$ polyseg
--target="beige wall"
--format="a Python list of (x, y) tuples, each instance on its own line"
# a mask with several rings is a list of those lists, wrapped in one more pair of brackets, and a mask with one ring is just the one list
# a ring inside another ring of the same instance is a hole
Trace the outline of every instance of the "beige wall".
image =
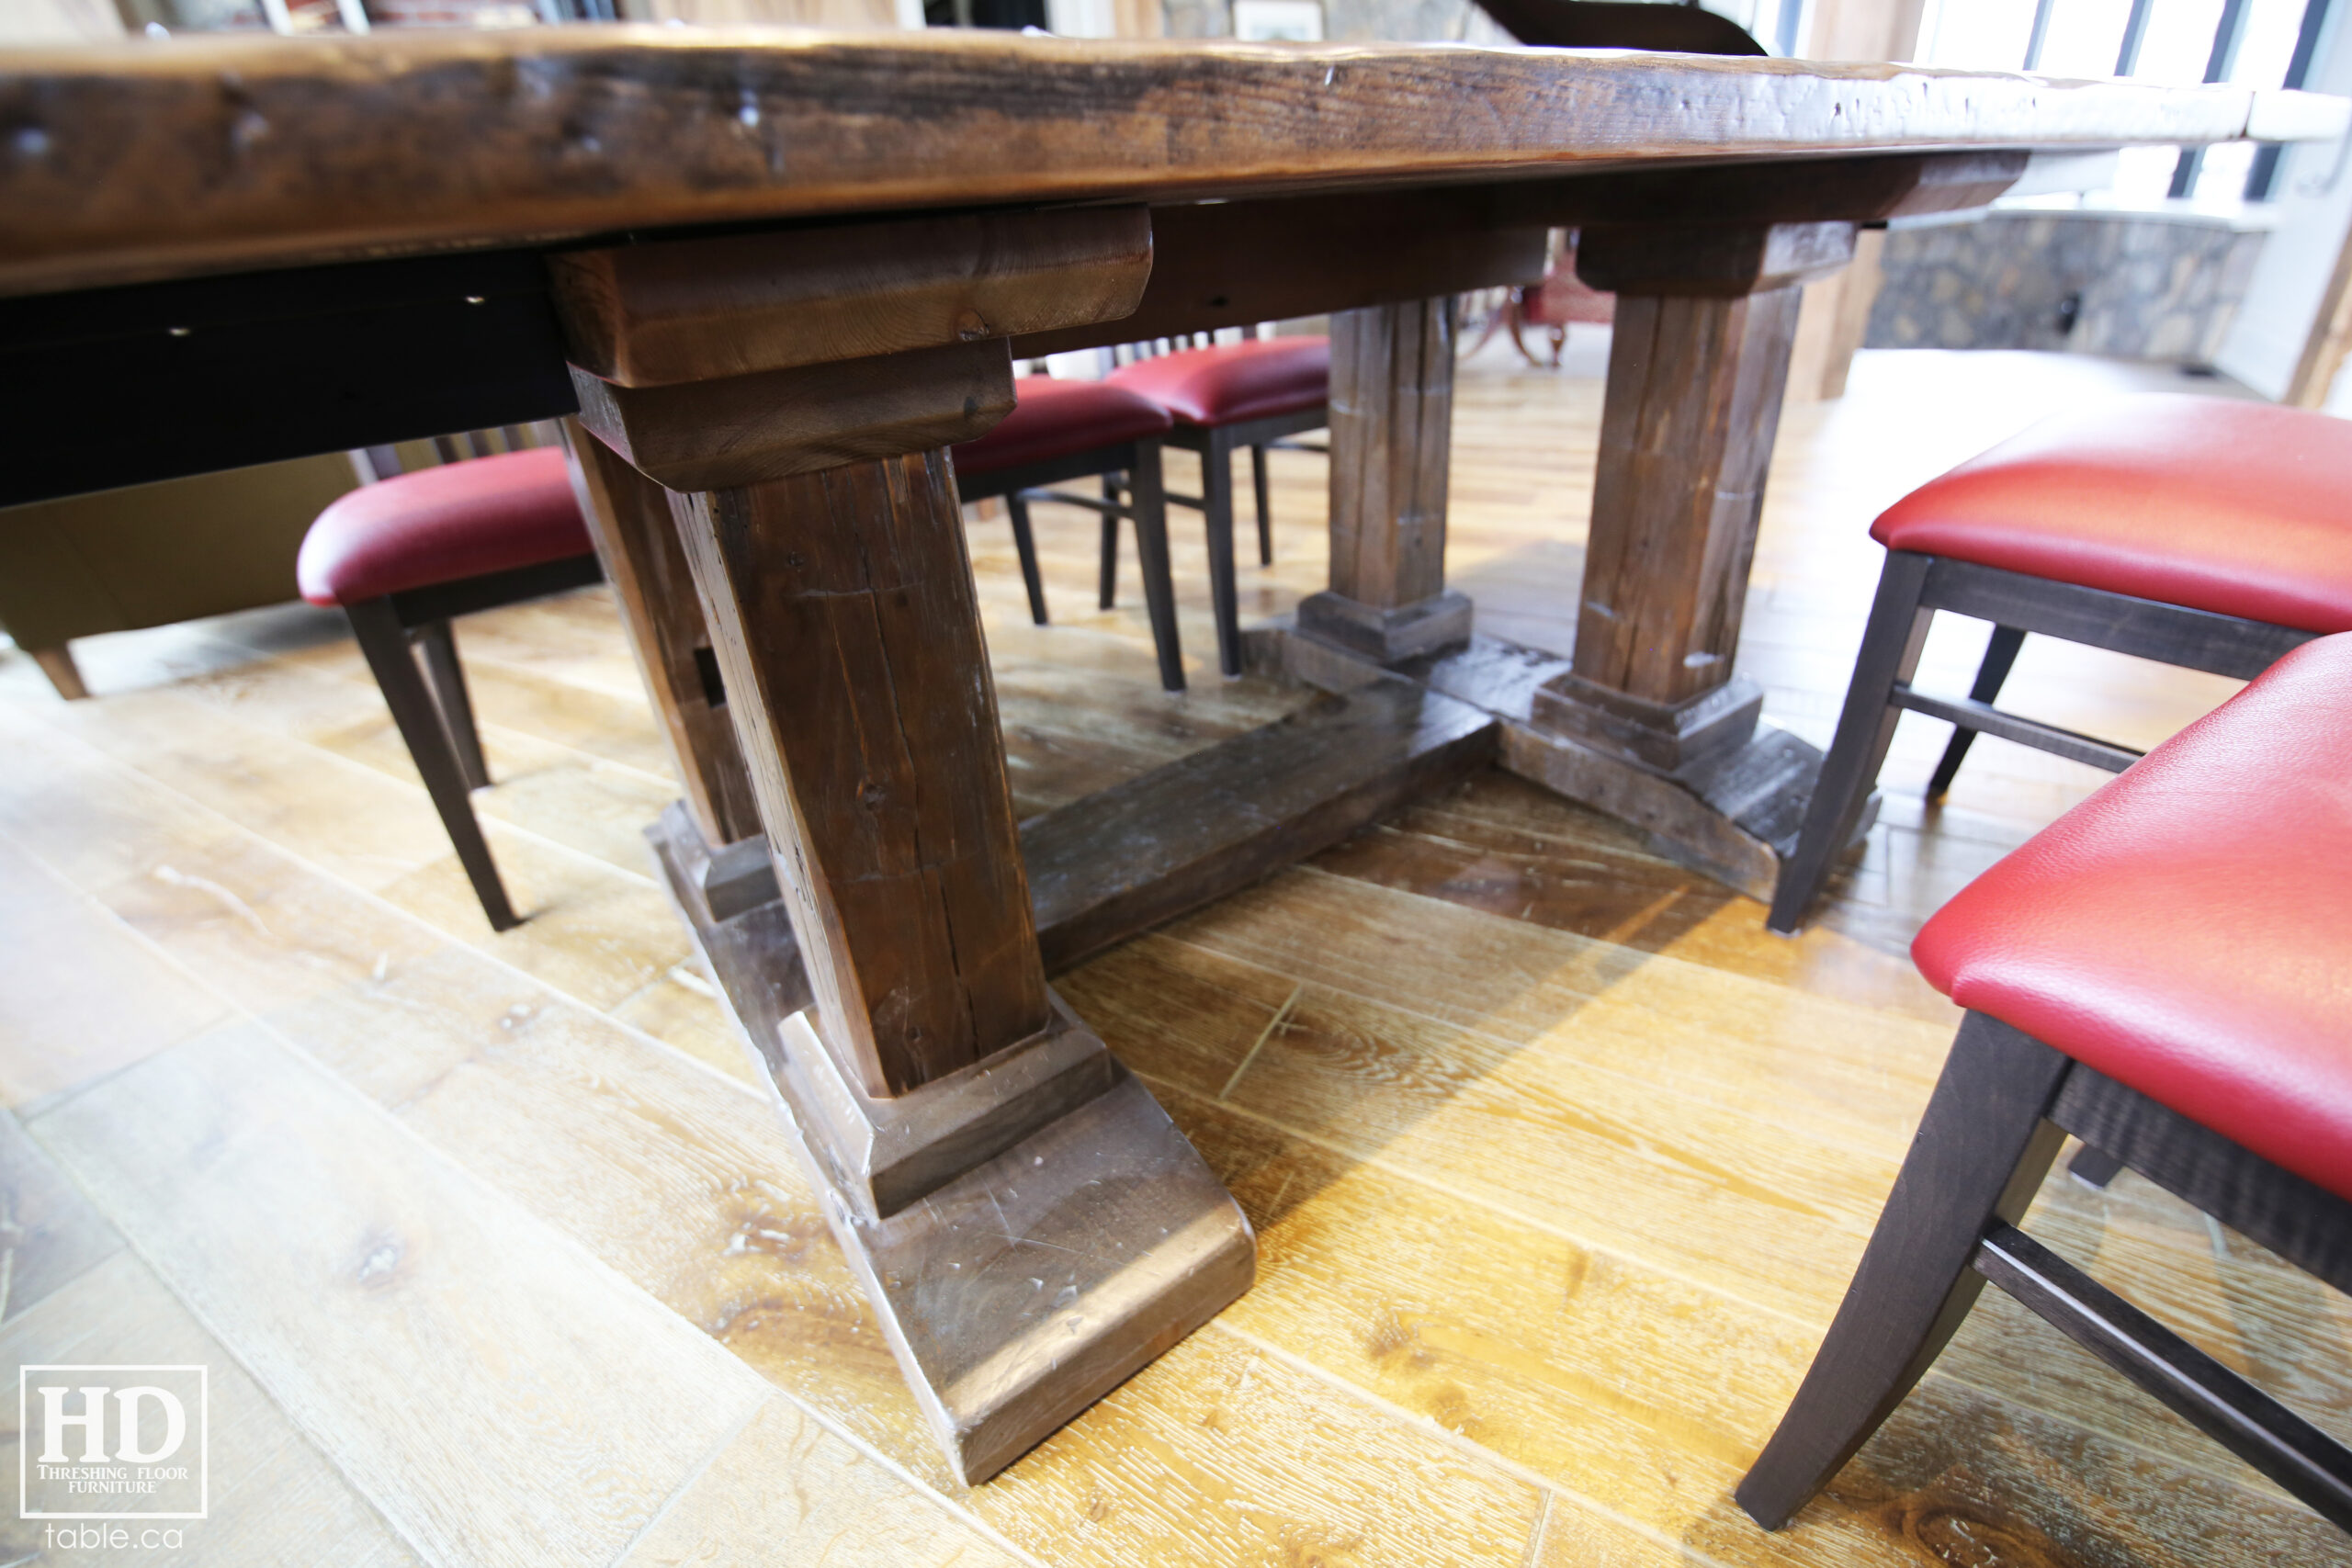
[[(1860, 238), (1855, 262), (1843, 272), (1807, 288), (1791, 359), (1787, 395), (1791, 403), (1842, 397), (1852, 358), (1859, 348), (1881, 280), (1879, 261), (1884, 235), (1866, 231)], [(1917, 49), (1925, 0), (1818, 0), (1804, 51), (1809, 59), (1866, 61), (1909, 60)]]
[(1817, 0), (1804, 52), (1811, 59), (1860, 61), (1909, 60), (1917, 47), (1925, 0)]

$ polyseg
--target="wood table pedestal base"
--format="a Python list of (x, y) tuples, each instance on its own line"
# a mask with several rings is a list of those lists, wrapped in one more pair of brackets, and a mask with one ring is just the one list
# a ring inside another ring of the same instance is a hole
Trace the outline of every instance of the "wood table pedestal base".
[[(860, 1175), (842, 1168), (843, 1108), (825, 1104), (827, 1079), (841, 1080), (803, 1012), (810, 1001), (783, 902), (773, 900), (716, 921), (704, 917), (691, 880), (700, 839), (683, 808), (673, 807), (649, 832), (675, 904), (777, 1107), (791, 1142), (933, 1433), (964, 1483), (982, 1483), (1239, 1297), (1254, 1279), (1255, 1241), (1244, 1213), (1155, 1100), (1064, 1009), (1034, 1048), (1026, 1041), (960, 1075), (886, 1103), (892, 1112), (875, 1130), (899, 1156)], [(1009, 1144), (990, 1108), (1024, 1117)], [(963, 1165), (946, 1179), (924, 1154)]]
[[(982, 1482), (1245, 1292), (1254, 1274), (1254, 1242), (1246, 1218), (1163, 1111), (1057, 997), (1047, 1029), (899, 1097), (873, 1098), (843, 1072), (810, 1023), (811, 987), (763, 839), (711, 851), (682, 802), (649, 830), (664, 881), (848, 1256), (943, 1448), (966, 1483)], [(1036, 818), (1020, 835), (1037, 942), (1049, 976), (1164, 920), (1238, 890), (1489, 764), (1499, 726), (1476, 707), (1373, 669), (1341, 693), (1309, 692), (1294, 714)]]
[(1754, 681), (1741, 675), (1698, 695), (1669, 705), (1652, 703), (1584, 679), (1568, 671), (1553, 677), (1533, 693), (1532, 722), (1548, 733), (1637, 761), (1653, 770), (1677, 775), (1743, 747), (1755, 734), (1761, 714), (1763, 692)]
[(1473, 606), (1466, 595), (1449, 590), (1399, 607), (1370, 605), (1333, 592), (1317, 592), (1300, 601), (1296, 613), (1298, 628), (1380, 663), (1388, 664), (1465, 645), (1472, 632)]
[[(1824, 758), (1820, 750), (1794, 735), (1758, 720), (1737, 743), (1701, 748), (1696, 758), (1673, 770), (1641, 761), (1621, 746), (1593, 743), (1563, 734), (1544, 721), (1570, 667), (1570, 660), (1480, 635), (1464, 648), (1399, 663), (1378, 665), (1319, 637), (1288, 631), (1282, 634), (1282, 667), (1295, 678), (1340, 693), (1385, 678), (1406, 679), (1492, 716), (1499, 724), (1498, 762), (1506, 770), (1643, 829), (1657, 852), (1764, 902), (1770, 901), (1783, 859), (1793, 852)], [(1858, 844), (1875, 821), (1881, 800), (1873, 793), (1862, 808), (1851, 842)]]

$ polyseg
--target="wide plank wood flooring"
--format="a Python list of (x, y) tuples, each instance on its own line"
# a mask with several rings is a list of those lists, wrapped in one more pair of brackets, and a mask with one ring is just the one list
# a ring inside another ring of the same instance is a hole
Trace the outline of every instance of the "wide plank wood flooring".
[[(1246, 1298), (985, 1488), (953, 1485), (651, 875), (639, 830), (674, 791), (607, 598), (595, 591), (466, 620), (458, 633), (497, 783), (478, 803), (526, 925), (489, 932), (339, 616), (290, 608), (81, 645), (96, 702), (61, 704), (22, 654), (0, 658), (0, 1362), (203, 1361), (212, 1368), (213, 1514), (153, 1564), (996, 1564), (2015, 1565), (2352, 1565), (2346, 1540), (1995, 1292), (1914, 1397), (1792, 1530), (1763, 1535), (1728, 1497), (1801, 1377), (1883, 1201), (1956, 1021), (1903, 955), (1925, 914), (2103, 775), (1988, 739), (1940, 810), (1917, 799), (1944, 731), (1906, 716), (1871, 850), (1802, 940), (1765, 935), (1759, 908), (1645, 851), (1631, 831), (1495, 773), (1096, 960), (1060, 982), (1230, 1184), (1260, 1232), (1260, 1282)], [(1778, 723), (1826, 743), (1879, 565), (1866, 523), (1895, 495), (2046, 411), (2117, 389), (2215, 386), (2075, 357), (1866, 354), (1842, 402), (1789, 412), (1775, 467), (1741, 655)], [(1192, 694), (1158, 693), (1129, 547), (1117, 610), (1094, 609), (1092, 515), (1037, 508), (1053, 626), (1029, 626), (1002, 514), (970, 523), (1020, 809), (1032, 814), (1281, 716), (1299, 694), (1266, 680), (1216, 680), (1197, 521), (1172, 518)], [(2352, 1316), (2343, 1301), (2129, 1175), (2103, 1194), (2053, 1179), (2029, 1225), (2324, 1424), (2352, 1435)], [(1462, 370), (1450, 562), (1487, 631), (1556, 649), (1570, 637), (1601, 394), (1596, 378), (1522, 369), (1497, 344)], [(2145, 747), (2227, 696), (2230, 682), (2034, 641), (2010, 685), (2017, 707)], [(1244, 569), (1244, 617), (1273, 617), (1323, 580), (1321, 457), (1276, 454), (1277, 565)], [(1922, 682), (1963, 691), (1984, 632), (1950, 622), (1930, 641)], [(44, 1550), (37, 1522), (0, 1520), (0, 1564), (118, 1560)]]

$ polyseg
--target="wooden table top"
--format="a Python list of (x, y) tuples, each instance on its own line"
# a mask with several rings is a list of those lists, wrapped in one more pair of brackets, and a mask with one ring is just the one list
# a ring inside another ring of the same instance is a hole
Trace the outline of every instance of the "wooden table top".
[(710, 30), (618, 26), (297, 40), (215, 37), (0, 52), (0, 292), (18, 294), (317, 260), (544, 242), (630, 230), (884, 210), (1080, 200), (1229, 197), (1374, 185), (1570, 174), (1650, 160), (1723, 162), (1886, 150), (2057, 148), (2327, 138), (2346, 129), (2347, 103), (2301, 93), (2046, 79), (1883, 64), (1429, 45), (1266, 45), (1072, 40), (950, 29), (860, 37), (781, 29)]

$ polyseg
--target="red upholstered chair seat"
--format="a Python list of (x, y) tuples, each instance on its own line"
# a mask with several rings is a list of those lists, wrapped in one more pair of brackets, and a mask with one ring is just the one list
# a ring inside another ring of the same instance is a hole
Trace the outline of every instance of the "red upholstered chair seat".
[(1016, 379), (1016, 405), (1012, 412), (978, 439), (952, 447), (954, 467), (961, 474), (980, 475), (1074, 455), (1166, 432), (1173, 423), (1166, 409), (1135, 391), (1105, 383), (1029, 376)]
[(1574, 251), (1572, 246), (1536, 288), (1524, 290), (1521, 302), (1524, 319), (1529, 324), (1556, 326), (1577, 323), (1606, 324), (1613, 321), (1615, 295), (1586, 286), (1574, 271)]
[(1108, 383), (1136, 392), (1166, 408), (1178, 423), (1206, 426), (1224, 425), (1294, 412), (1328, 401), (1329, 379), (1329, 341), (1323, 337), (1293, 337), (1254, 341), (1174, 353), (1121, 367), (1105, 379)]
[(2022, 574), (2310, 631), (2352, 631), (2352, 421), (2249, 401), (2175, 396), (2139, 396), (2047, 419), (1915, 491), (1879, 518), (1871, 535), (1888, 548), (1947, 557)]
[(304, 599), (320, 605), (348, 604), (390, 594), (590, 554), (594, 548), (571, 486), (563, 450), (548, 446), (453, 463), (397, 476), (348, 492), (322, 512), (306, 536), (298, 557), (298, 583)]
[(1912, 949), (1922, 973), (1962, 1007), (1990, 1014), (2338, 1195), (2352, 1199), (2352, 635), (2312, 642), (2284, 658), (2231, 702), (2173, 738), (1969, 886), (1922, 929)]

